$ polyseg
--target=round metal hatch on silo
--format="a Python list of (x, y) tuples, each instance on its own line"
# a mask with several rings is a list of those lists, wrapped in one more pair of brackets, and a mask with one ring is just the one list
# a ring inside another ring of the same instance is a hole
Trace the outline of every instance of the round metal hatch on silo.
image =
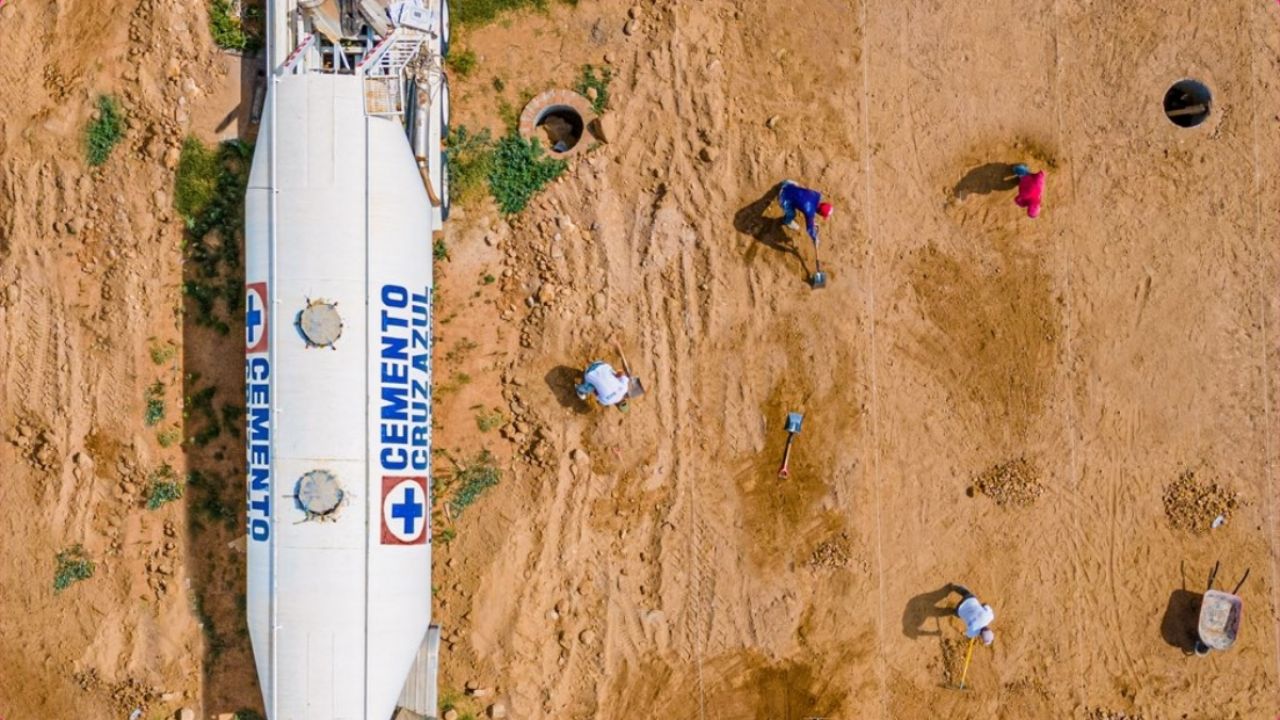
[(307, 513), (307, 520), (332, 518), (343, 502), (345, 494), (337, 478), (327, 470), (313, 470), (302, 476), (298, 481), (295, 497), (299, 505)]
[(297, 326), (307, 344), (314, 347), (333, 347), (342, 334), (343, 322), (336, 308), (336, 303), (320, 300), (311, 301), (298, 315)]

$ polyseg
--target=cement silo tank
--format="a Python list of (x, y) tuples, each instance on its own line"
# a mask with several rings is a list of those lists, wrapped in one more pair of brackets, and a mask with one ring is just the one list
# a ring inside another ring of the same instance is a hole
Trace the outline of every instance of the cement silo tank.
[(441, 212), (424, 182), (428, 166), (415, 151), (403, 116), (370, 114), (368, 78), (358, 73), (306, 72), (285, 64), (272, 73), (246, 200), (246, 349), (248, 577), (246, 601), (250, 635), (269, 720), (389, 720), (412, 670), (421, 684), (431, 618), (431, 403), (432, 245)]

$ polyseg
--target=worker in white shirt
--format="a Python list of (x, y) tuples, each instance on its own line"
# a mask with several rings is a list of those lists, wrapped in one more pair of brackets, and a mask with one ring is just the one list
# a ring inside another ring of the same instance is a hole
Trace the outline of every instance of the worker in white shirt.
[(624, 413), (628, 408), (627, 400), (630, 392), (631, 378), (625, 374), (617, 371), (604, 361), (594, 361), (585, 370), (582, 383), (576, 386), (578, 398), (585, 401), (589, 396), (594, 395), (601, 406), (616, 406)]
[(960, 595), (961, 599), (954, 613), (965, 623), (965, 636), (972, 639), (980, 636), (984, 644), (990, 646), (994, 641), (994, 633), (989, 626), (995, 620), (995, 613), (989, 605), (983, 605), (972, 592), (964, 586), (953, 584), (951, 589)]

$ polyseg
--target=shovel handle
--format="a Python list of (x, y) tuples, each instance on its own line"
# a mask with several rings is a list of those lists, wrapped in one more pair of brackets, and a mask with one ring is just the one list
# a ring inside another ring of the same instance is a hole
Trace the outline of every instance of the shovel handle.
[(780, 468), (778, 472), (778, 477), (784, 479), (789, 477), (789, 458), (794, 437), (794, 433), (788, 433), (788, 438), (785, 447), (783, 460)]

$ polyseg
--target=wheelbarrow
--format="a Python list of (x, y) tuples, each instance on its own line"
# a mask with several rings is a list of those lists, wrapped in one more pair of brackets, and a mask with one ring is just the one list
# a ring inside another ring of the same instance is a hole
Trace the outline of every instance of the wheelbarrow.
[(1202, 598), (1197, 627), (1197, 639), (1194, 650), (1197, 656), (1207, 655), (1211, 651), (1224, 651), (1229, 649), (1235, 642), (1239, 629), (1243, 611), (1243, 603), (1237, 593), (1249, 575), (1248, 568), (1231, 593), (1213, 589), (1213, 584), (1220, 564), (1216, 563), (1210, 575), (1207, 589)]

